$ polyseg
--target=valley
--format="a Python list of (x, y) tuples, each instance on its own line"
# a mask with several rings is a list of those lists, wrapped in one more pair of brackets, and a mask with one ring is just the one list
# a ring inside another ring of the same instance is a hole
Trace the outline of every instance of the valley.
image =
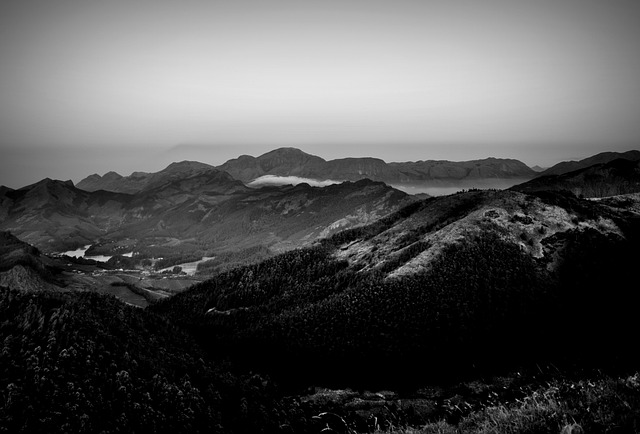
[(112, 295), (130, 305), (138, 307), (146, 307), (151, 303), (181, 291), (196, 283), (202, 282), (203, 278), (181, 272), (174, 272), (172, 267), (167, 270), (155, 270), (152, 266), (123, 269), (111, 260), (101, 261), (91, 256), (79, 256), (88, 250), (90, 246), (64, 253), (73, 253), (78, 256), (63, 254), (44, 254), (3, 231), (2, 236), (4, 250), (0, 256), (0, 286), (11, 288), (30, 288), (36, 291), (48, 291), (63, 292), (76, 291)]

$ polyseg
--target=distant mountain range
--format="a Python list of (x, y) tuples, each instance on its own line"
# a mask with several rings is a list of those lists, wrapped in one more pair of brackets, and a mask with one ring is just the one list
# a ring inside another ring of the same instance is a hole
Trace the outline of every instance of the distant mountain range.
[(203, 163), (187, 161), (177, 163), (173, 163), (163, 170), (155, 173), (137, 172), (132, 173), (130, 176), (124, 177), (113, 171), (109, 172), (102, 176), (95, 174), (89, 176), (78, 183), (77, 187), (83, 190), (92, 191), (103, 190), (124, 193), (135, 193), (153, 188), (159, 185), (175, 179), (179, 179), (185, 175), (193, 175), (197, 173), (209, 171), (215, 167)]
[[(244, 155), (226, 162), (216, 168), (228, 173), (235, 179), (248, 183), (266, 175), (285, 177), (292, 176), (317, 180), (354, 181), (366, 179), (392, 184), (429, 183), (434, 185), (455, 184), (463, 181), (493, 179), (532, 179), (537, 173), (519, 160), (490, 158), (460, 162), (432, 160), (398, 163), (388, 163), (378, 158), (346, 158), (327, 161), (294, 148), (280, 148), (257, 157)], [(136, 172), (126, 178), (112, 171), (102, 176), (95, 174), (88, 177), (79, 182), (77, 187), (89, 191), (103, 190), (126, 193), (140, 192), (167, 176), (178, 176), (182, 173), (210, 169), (214, 167), (196, 162), (183, 162), (174, 164), (155, 174)]]
[(327, 161), (294, 148), (280, 148), (257, 157), (244, 156), (228, 161), (218, 168), (228, 172), (235, 178), (247, 182), (266, 175), (287, 176), (296, 176), (315, 179), (356, 180), (366, 178), (391, 184), (396, 183), (410, 183), (427, 181), (438, 182), (454, 182), (471, 179), (500, 178), (532, 178), (536, 173), (519, 160), (491, 158), (460, 162), (430, 160), (413, 162), (389, 163), (377, 158), (346, 158)]

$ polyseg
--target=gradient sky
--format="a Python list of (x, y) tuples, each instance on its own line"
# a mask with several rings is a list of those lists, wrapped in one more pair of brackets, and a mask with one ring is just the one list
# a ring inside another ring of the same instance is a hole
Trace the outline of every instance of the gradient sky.
[(492, 156), (517, 158), (530, 165), (549, 166), (561, 160), (580, 159), (602, 151), (640, 149), (640, 2), (636, 0), (441, 0), (206, 1), (130, 0), (7, 0), (0, 7), (0, 184), (16, 188), (46, 177), (79, 180), (90, 174), (115, 170), (126, 176), (134, 170), (158, 171), (172, 161), (195, 159), (215, 165), (242, 154), (258, 155), (279, 146), (294, 146), (327, 159), (351, 156), (374, 156), (390, 161), (434, 159), (465, 160)]

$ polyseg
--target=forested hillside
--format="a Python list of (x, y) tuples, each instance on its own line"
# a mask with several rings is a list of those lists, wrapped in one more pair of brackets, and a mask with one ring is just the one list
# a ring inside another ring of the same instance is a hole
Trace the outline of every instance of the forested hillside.
[[(638, 225), (596, 205), (561, 193), (538, 197), (548, 206), (560, 207), (587, 221), (597, 214), (615, 218), (623, 235), (600, 231), (585, 225), (553, 233), (540, 241), (546, 254), (538, 258), (506, 236), (498, 225), (488, 224), (457, 242), (444, 245), (428, 267), (418, 272), (394, 277), (388, 272), (414, 257), (410, 246), (401, 251), (405, 254), (377, 267), (362, 268), (362, 264), (339, 258), (340, 252), (353, 242), (386, 234), (434, 201), (414, 205), (370, 226), (341, 233), (313, 248), (293, 251), (254, 265), (225, 272), (151, 308), (190, 329), (203, 345), (218, 349), (222, 348), (238, 363), (258, 368), (294, 385), (319, 383), (361, 387), (411, 387), (425, 382), (485, 374), (529, 363), (550, 361), (568, 365), (575, 363), (621, 366), (631, 353), (628, 343), (634, 332), (632, 307), (639, 297), (629, 286), (638, 256)], [(482, 204), (476, 194), (473, 207), (452, 217), (454, 223)], [(427, 241), (412, 239), (414, 249), (419, 253)], [(425, 230), (427, 236), (442, 226), (436, 224)]]
[(123, 432), (167, 433), (186, 432), (273, 432), (286, 419), (277, 417), (278, 405), (263, 379), (256, 376), (241, 378), (232, 375), (212, 363), (189, 336), (162, 318), (139, 309), (127, 306), (115, 298), (86, 293), (63, 294), (57, 293), (28, 294), (0, 288), (0, 418), (0, 432), (14, 433)]

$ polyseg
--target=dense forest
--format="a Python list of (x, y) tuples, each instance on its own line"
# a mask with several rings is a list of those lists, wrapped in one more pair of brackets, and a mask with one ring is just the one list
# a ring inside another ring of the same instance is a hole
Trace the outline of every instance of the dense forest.
[(286, 419), (276, 417), (280, 411), (267, 380), (256, 376), (233, 376), (221, 365), (211, 363), (190, 337), (158, 316), (124, 304), (114, 298), (88, 293), (63, 294), (55, 293), (30, 294), (0, 289), (0, 335), (3, 339), (0, 354), (0, 432), (16, 433), (91, 432), (273, 432)]

